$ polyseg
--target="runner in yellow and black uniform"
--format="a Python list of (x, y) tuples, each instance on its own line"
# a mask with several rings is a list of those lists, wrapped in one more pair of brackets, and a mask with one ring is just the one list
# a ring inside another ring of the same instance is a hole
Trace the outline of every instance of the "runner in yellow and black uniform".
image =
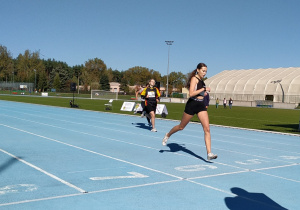
[(145, 98), (145, 102), (146, 116), (151, 118), (152, 130), (150, 131), (154, 132), (158, 132), (157, 131), (155, 127), (155, 115), (157, 104), (159, 100), (160, 96), (160, 94), (159, 90), (155, 87), (154, 88), (155, 82), (154, 78), (149, 81), (149, 87), (145, 88), (142, 92), (140, 96)]

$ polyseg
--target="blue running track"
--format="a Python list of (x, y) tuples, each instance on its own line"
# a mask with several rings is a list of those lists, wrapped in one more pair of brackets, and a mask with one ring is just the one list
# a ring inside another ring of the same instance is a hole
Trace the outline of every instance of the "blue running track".
[(65, 209), (107, 209), (165, 209), (209, 209), (300, 209), (300, 136), (279, 134), (216, 126), (211, 125), (212, 143), (212, 151), (219, 156), (217, 160), (207, 162), (202, 127), (197, 123), (190, 123), (184, 130), (173, 135), (169, 140), (167, 146), (162, 146), (161, 141), (164, 136), (178, 121), (156, 119), (157, 133), (150, 132), (150, 128), (146, 123), (146, 119), (139, 116), (135, 116), (80, 110), (5, 101), (0, 100), (0, 209)]

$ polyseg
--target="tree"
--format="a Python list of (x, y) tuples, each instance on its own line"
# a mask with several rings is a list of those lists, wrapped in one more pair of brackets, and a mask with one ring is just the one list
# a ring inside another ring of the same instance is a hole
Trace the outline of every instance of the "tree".
[(70, 80), (73, 78), (70, 78), (69, 71), (70, 73), (70, 68), (67, 64), (62, 62), (58, 62), (58, 65), (55, 65), (56, 67), (52, 69), (50, 73), (49, 86), (55, 88), (54, 81), (55, 78), (58, 73), (60, 80), (60, 90), (69, 90), (70, 84)]
[(19, 54), (16, 60), (15, 70), (17, 73), (16, 77), (16, 81), (23, 82), (28, 82), (35, 83), (35, 78), (39, 79), (35, 76), (39, 73), (46, 70), (43, 62), (40, 58), (39, 56), (39, 52), (35, 52), (31, 53), (29, 50), (25, 50), (24, 54)]
[(129, 93), (128, 81), (127, 81), (125, 77), (124, 76), (121, 80), (120, 86), (120, 90), (124, 91), (125, 93)]
[(113, 77), (111, 81), (114, 82), (119, 82), (120, 83), (124, 75), (124, 72), (121, 72), (117, 70), (113, 70), (115, 71), (112, 71)]
[[(109, 90), (109, 82), (120, 82), (120, 89), (128, 93), (129, 85), (146, 85), (150, 79), (154, 79), (158, 82), (161, 82), (161, 86), (166, 86), (167, 76), (163, 76), (157, 71), (139, 66), (132, 67), (125, 71), (112, 70), (110, 67), (108, 70), (104, 61), (98, 58), (90, 59), (83, 65), (77, 65), (70, 68), (65, 62), (57, 61), (53, 59), (41, 60), (39, 56), (39, 52), (31, 52), (27, 49), (23, 54), (19, 54), (17, 58), (13, 59), (10, 53), (5, 46), (0, 45), (0, 81), (10, 81), (14, 76), (14, 81), (19, 82), (26, 82), (37, 83), (36, 86), (38, 89), (45, 90), (48, 88), (55, 88), (59, 90), (69, 90), (71, 81), (84, 86), (84, 90), (95, 89), (104, 89)], [(173, 86), (180, 90), (186, 84), (187, 76), (182, 74), (181, 72), (171, 72), (168, 77), (169, 89), (171, 92)]]
[(48, 83), (47, 76), (45, 71), (41, 71), (39, 74), (39, 76), (37, 88), (41, 90), (41, 91), (45, 91), (48, 87)]
[(5, 46), (0, 45), (0, 80), (6, 81), (7, 82), (10, 75), (14, 74), (14, 67), (13, 60), (11, 54), (7, 49)]
[(52, 84), (53, 88), (55, 88), (56, 90), (60, 90), (61, 88), (61, 84), (60, 80), (59, 73), (56, 73), (55, 78), (54, 76), (53, 86)]
[(81, 78), (85, 88), (86, 89), (87, 87), (92, 85), (92, 83), (99, 84), (101, 76), (105, 74), (106, 72), (106, 66), (104, 62), (100, 59), (96, 58), (92, 59), (91, 59), (86, 62), (82, 72), (82, 76)]
[(122, 78), (124, 74), (123, 70), (122, 72), (121, 72), (117, 70), (113, 70), (110, 68), (106, 71), (110, 82), (116, 82), (120, 83)]
[(157, 71), (152, 70), (150, 71), (152, 75), (153, 80), (154, 78), (155, 80), (156, 81), (160, 82), (161, 80), (161, 74)]
[(100, 82), (101, 90), (109, 91), (110, 90), (110, 86), (108, 76), (105, 74), (101, 76), (103, 77), (100, 78)]
[(150, 79), (155, 79), (156, 81), (160, 81), (161, 75), (160, 77), (160, 73), (151, 69), (151, 70), (145, 67), (136, 66), (136, 67), (129, 68), (126, 72), (125, 70), (124, 76), (125, 78), (131, 86), (136, 85), (144, 84), (144, 85), (148, 83)]
[(81, 77), (84, 67), (83, 65), (76, 65), (72, 67), (73, 70), (73, 74), (72, 81), (78, 83), (78, 87), (80, 84), (81, 80), (80, 76)]
[(91, 59), (86, 62), (85, 63), (85, 70), (88, 71), (90, 76), (91, 76), (91, 80), (95, 82), (99, 82), (99, 78), (104, 74), (107, 72), (105, 72), (107, 68), (105, 64), (101, 59), (95, 58), (93, 59)]

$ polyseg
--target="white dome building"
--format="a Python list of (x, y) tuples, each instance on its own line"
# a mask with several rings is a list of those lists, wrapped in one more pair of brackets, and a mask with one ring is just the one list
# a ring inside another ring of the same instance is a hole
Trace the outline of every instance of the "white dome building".
[(221, 100), (224, 98), (228, 99), (231, 98), (235, 101), (256, 101), (258, 104), (258, 101), (291, 103), (296, 104), (300, 103), (300, 67), (291, 67), (289, 68), (278, 68), (260, 69), (238, 70), (226, 70), (205, 80), (206, 85), (211, 88), (210, 96), (214, 99), (218, 98)]

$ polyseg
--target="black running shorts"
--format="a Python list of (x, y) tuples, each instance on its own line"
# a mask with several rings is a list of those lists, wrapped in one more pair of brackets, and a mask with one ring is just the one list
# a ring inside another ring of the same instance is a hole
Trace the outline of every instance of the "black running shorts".
[(152, 111), (154, 111), (154, 114), (156, 112), (157, 102), (155, 101), (156, 102), (152, 101), (147, 101), (146, 112), (149, 113)]
[(191, 98), (189, 98), (188, 102), (186, 104), (184, 112), (187, 114), (192, 115), (197, 114), (202, 111), (207, 111), (207, 109), (204, 102), (205, 101), (201, 101), (195, 100)]

